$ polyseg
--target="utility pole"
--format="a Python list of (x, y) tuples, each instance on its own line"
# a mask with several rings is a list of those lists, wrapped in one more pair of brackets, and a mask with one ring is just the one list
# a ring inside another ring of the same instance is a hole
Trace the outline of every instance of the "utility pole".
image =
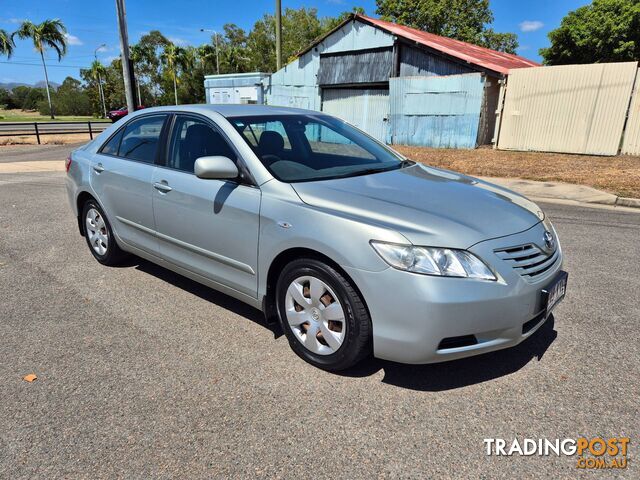
[(134, 113), (136, 105), (134, 89), (133, 88), (133, 71), (130, 59), (126, 18), (124, 0), (115, 0), (117, 9), (120, 38), (121, 55), (125, 92), (128, 111), (130, 113)]
[[(106, 118), (107, 114), (106, 109), (106, 104), (104, 92), (103, 88), (102, 83), (101, 75), (98, 73), (98, 82), (100, 98), (102, 103), (103, 111), (103, 118)], [(94, 50), (94, 58), (97, 62), (97, 51), (104, 47), (106, 47), (106, 44), (102, 44)]]
[(277, 70), (280, 70), (282, 67), (282, 19), (281, 0), (276, 0), (276, 13), (275, 17), (276, 25), (276, 50)]

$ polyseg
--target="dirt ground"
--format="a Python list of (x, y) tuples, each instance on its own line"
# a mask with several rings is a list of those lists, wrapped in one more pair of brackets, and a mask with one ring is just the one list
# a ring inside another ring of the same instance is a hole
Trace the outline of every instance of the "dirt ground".
[(396, 145), (394, 148), (413, 160), (439, 167), (477, 176), (508, 177), (542, 181), (556, 181), (590, 186), (624, 197), (640, 198), (640, 157), (628, 156), (605, 157), (537, 152), (517, 152), (496, 150), (489, 148), (483, 148), (472, 150), (437, 149)]
[[(41, 144), (50, 145), (63, 145), (87, 142), (91, 141), (88, 133), (83, 133), (81, 134), (51, 135), (41, 135)], [(0, 149), (2, 146), (19, 145), (32, 145), (37, 144), (37, 139), (35, 135), (27, 136), (23, 136), (15, 135), (17, 136), (5, 137), (0, 137)]]

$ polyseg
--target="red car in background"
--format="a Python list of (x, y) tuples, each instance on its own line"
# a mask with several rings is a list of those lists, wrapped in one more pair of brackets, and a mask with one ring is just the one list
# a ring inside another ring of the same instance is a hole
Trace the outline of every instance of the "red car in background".
[[(106, 116), (113, 122), (115, 122), (124, 117), (128, 114), (128, 110), (127, 107), (121, 107), (121, 108), (109, 111)], [(139, 106), (135, 108), (136, 111), (146, 108), (143, 106)]]

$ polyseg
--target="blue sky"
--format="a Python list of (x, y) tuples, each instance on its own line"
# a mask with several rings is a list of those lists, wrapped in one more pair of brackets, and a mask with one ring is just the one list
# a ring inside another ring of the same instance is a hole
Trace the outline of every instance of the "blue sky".
[[(60, 82), (68, 75), (79, 77), (79, 68), (89, 65), (93, 59), (94, 51), (101, 44), (108, 45), (98, 52), (98, 58), (107, 63), (117, 55), (119, 48), (114, 0), (0, 0), (0, 28), (13, 32), (21, 18), (39, 22), (47, 18), (59, 18), (66, 24), (70, 36), (67, 56), (60, 62), (50, 53), (50, 81)], [(130, 41), (134, 42), (148, 30), (157, 29), (178, 44), (200, 44), (209, 40), (209, 34), (201, 33), (200, 28), (220, 29), (225, 23), (235, 23), (248, 31), (255, 21), (274, 8), (274, 0), (245, 0), (241, 1), (217, 0), (128, 0), (126, 3)], [(498, 31), (518, 32), (520, 44), (519, 54), (538, 61), (538, 49), (548, 45), (546, 33), (557, 27), (565, 13), (591, 2), (584, 0), (490, 0), (495, 17), (494, 28)], [(18, 41), (14, 56), (7, 62), (6, 58), (0, 58), (0, 82), (16, 82), (33, 83), (44, 79), (38, 56), (28, 41)], [(375, 16), (375, 0), (282, 0), (283, 7), (317, 7), (321, 16), (334, 15), (357, 6), (364, 7), (367, 14)]]

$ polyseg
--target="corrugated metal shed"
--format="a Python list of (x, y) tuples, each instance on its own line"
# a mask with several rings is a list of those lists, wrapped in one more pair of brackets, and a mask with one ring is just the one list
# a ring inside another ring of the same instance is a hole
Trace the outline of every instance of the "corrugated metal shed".
[(390, 80), (391, 135), (393, 144), (400, 144), (446, 148), (475, 148), (484, 89), (484, 78), (479, 72), (465, 75), (394, 78)]
[(322, 110), (327, 113), (336, 116), (361, 129), (381, 141), (386, 142), (388, 138), (389, 89), (351, 89), (333, 88), (323, 90)]
[(452, 62), (442, 57), (405, 45), (401, 45), (400, 52), (400, 77), (439, 75), (449, 75), (471, 73), (475, 71), (467, 66)]
[(545, 151), (605, 155), (615, 155), (618, 151), (632, 88), (637, 69), (637, 62), (558, 66), (530, 69), (515, 69), (511, 71), (508, 81), (498, 147), (503, 149)]
[(356, 19), (375, 26), (405, 39), (410, 40), (468, 63), (502, 74), (507, 74), (511, 68), (525, 68), (539, 65), (538, 63), (517, 55), (500, 52), (468, 43), (437, 35), (412, 28), (361, 15), (355, 15)]
[(390, 77), (393, 58), (393, 53), (390, 48), (370, 50), (358, 50), (339, 53), (321, 54), (320, 59), (320, 66), (317, 79), (319, 86), (362, 83), (386, 83)]
[(638, 70), (636, 74), (635, 86), (628, 117), (626, 129), (624, 135), (624, 140), (622, 149), (622, 153), (633, 155), (640, 155), (640, 70)]

